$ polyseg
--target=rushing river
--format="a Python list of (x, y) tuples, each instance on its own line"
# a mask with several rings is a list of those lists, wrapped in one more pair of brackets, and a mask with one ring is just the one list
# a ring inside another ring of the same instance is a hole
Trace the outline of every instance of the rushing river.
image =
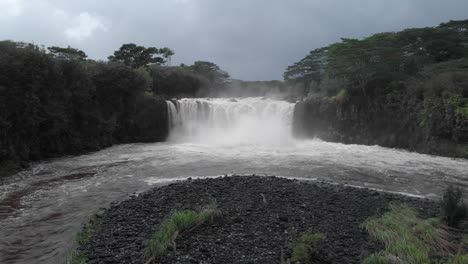
[(135, 193), (142, 192), (156, 185), (164, 184), (176, 179), (234, 174), (274, 175), (314, 180), (321, 180), (433, 198), (437, 198), (449, 183), (468, 189), (468, 161), (420, 154), (375, 146), (347, 145), (324, 142), (318, 139), (310, 140), (297, 140), (291, 136), (291, 121), (294, 104), (259, 98), (241, 99), (185, 99), (168, 102), (171, 132), (168, 142), (160, 143), (119, 145), (87, 155), (68, 157), (37, 163), (28, 170), (7, 179), (0, 187), (0, 263), (64, 263), (68, 251), (73, 245), (74, 235), (90, 215), (114, 201), (120, 201)]

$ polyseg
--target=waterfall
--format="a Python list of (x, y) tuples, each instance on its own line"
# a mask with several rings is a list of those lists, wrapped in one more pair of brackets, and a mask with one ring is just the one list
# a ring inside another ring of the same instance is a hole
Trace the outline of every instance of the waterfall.
[(281, 101), (264, 98), (244, 98), (238, 99), (216, 98), (198, 98), (194, 99), (184, 99), (167, 101), (170, 133), (169, 137), (169, 141), (199, 142), (219, 144), (237, 144), (241, 143), (260, 144), (280, 144), (288, 142), (292, 139), (291, 127), (294, 104), (285, 101)]

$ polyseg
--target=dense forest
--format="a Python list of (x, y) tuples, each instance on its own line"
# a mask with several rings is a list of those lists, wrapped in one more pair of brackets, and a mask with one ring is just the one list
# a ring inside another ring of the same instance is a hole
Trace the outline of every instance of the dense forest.
[(310, 137), (317, 136), (326, 140), (362, 144), (376, 144), (384, 146), (404, 148), (427, 153), (461, 157), (468, 157), (468, 20), (444, 23), (436, 27), (406, 29), (400, 32), (379, 33), (363, 39), (343, 39), (338, 43), (311, 51), (305, 58), (288, 67), (284, 75), (285, 81), (291, 85), (303, 87), (308, 92), (306, 100), (296, 105), (294, 126), (296, 135)]
[(168, 48), (147, 48), (133, 44), (125, 44), (111, 56), (107, 62), (88, 60), (85, 52), (69, 47), (50, 47), (46, 49), (32, 44), (7, 41), (1, 41), (0, 46), (0, 176), (13, 171), (24, 166), (30, 161), (70, 154), (77, 154), (100, 149), (118, 143), (164, 141), (168, 132), (166, 98), (174, 96), (194, 96), (228, 80), (229, 75), (212, 62), (198, 61), (190, 66), (169, 67), (167, 64), (174, 52)]

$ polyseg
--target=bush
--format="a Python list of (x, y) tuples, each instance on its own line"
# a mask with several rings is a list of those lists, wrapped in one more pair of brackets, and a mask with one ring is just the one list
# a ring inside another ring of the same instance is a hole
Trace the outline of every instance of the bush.
[(460, 221), (464, 219), (467, 215), (468, 210), (466, 204), (464, 203), (462, 190), (458, 187), (449, 186), (445, 191), (442, 198), (440, 202), (442, 216), (447, 225), (451, 227), (456, 227), (459, 225)]
[(291, 260), (296, 263), (297, 261), (307, 263), (312, 259), (317, 252), (317, 244), (325, 238), (324, 234), (314, 233), (310, 229), (308, 232), (302, 235), (296, 243), (293, 249), (292, 258)]
[(450, 241), (448, 232), (433, 219), (425, 220), (419, 219), (416, 214), (415, 210), (405, 206), (392, 206), (390, 211), (386, 213), (380, 218), (370, 218), (362, 225), (372, 237), (385, 245), (385, 250), (377, 255), (370, 255), (363, 263), (386, 263), (385, 260), (389, 263), (405, 263), (424, 264), (433, 263), (431, 257), (434, 252), (449, 256), (454, 249), (454, 247)]

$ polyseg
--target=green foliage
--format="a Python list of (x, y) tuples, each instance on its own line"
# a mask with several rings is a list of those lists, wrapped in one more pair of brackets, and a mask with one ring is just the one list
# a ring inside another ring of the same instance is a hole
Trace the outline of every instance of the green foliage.
[[(132, 43), (124, 44), (118, 49), (120, 50), (115, 51), (113, 55), (108, 57), (109, 61), (121, 62), (130, 67), (135, 68), (146, 66), (150, 64), (156, 64), (160, 65), (166, 62), (164, 58), (167, 58), (175, 54), (174, 52), (168, 48), (158, 49), (154, 47), (150, 47), (146, 48)], [(156, 56), (158, 55), (162, 55), (164, 57)]]
[[(326, 78), (337, 79), (346, 79), (351, 87), (357, 87), (365, 93), (364, 85), (377, 76), (385, 74), (413, 75), (427, 65), (468, 57), (468, 51), (466, 47), (468, 40), (467, 20), (463, 21), (451, 21), (438, 27), (417, 28), (407, 29), (400, 32), (388, 32), (375, 34), (363, 39), (342, 38), (341, 42), (311, 51), (306, 57), (287, 68), (284, 74), (284, 80), (295, 83), (300, 82), (309, 87), (313, 88), (313, 83), (319, 83)], [(327, 87), (320, 87), (323, 92)]]
[(454, 256), (446, 263), (449, 264), (468, 264), (468, 254), (458, 254)]
[(468, 119), (468, 98), (465, 98), (459, 95), (456, 95), (449, 99), (449, 103), (451, 103), (455, 108), (455, 112), (460, 116), (465, 119)]
[(317, 252), (317, 247), (320, 242), (326, 238), (323, 234), (315, 233), (311, 230), (301, 236), (295, 244), (293, 248), (292, 258), (291, 261), (296, 262), (309, 263)]
[(98, 232), (101, 228), (102, 224), (102, 215), (98, 214), (95, 214), (90, 220), (76, 236), (76, 240), (79, 244), (83, 244), (87, 242), (88, 242), (92, 235), (93, 235)]
[(177, 236), (188, 230), (205, 223), (210, 222), (220, 215), (220, 211), (215, 204), (210, 204), (197, 212), (190, 210), (177, 211), (172, 213), (171, 215), (162, 222), (159, 228), (153, 235), (146, 245), (146, 257), (149, 258), (160, 256), (166, 253), (167, 250), (172, 247), (175, 251), (175, 240)]
[(348, 97), (348, 93), (346, 89), (341, 89), (336, 96), (333, 96), (332, 99), (336, 101), (338, 103), (343, 103), (346, 99)]
[(463, 199), (463, 193), (460, 187), (449, 186), (445, 191), (442, 198), (440, 202), (442, 216), (448, 226), (453, 227), (457, 227), (461, 220), (462, 220), (466, 217), (468, 213), (468, 209)]
[(69, 45), (67, 48), (63, 48), (55, 46), (48, 47), (49, 53), (53, 56), (61, 59), (78, 60), (84, 61), (87, 57), (86, 53), (83, 51), (78, 49), (72, 48)]
[[(82, 229), (81, 231), (77, 233), (75, 239), (78, 245), (82, 245), (88, 242), (89, 240), (95, 233), (100, 231), (102, 224), (102, 214), (94, 214), (86, 225)], [(67, 264), (87, 264), (87, 258), (80, 250), (76, 249), (71, 250), (67, 257)]]
[(285, 81), (292, 83), (300, 83), (309, 86), (313, 82), (320, 83), (324, 77), (324, 75), (327, 59), (328, 52), (328, 48), (322, 48), (311, 51), (306, 57), (292, 65), (287, 68), (283, 76)]
[(378, 258), (373, 254), (368, 261), (382, 261), (384, 256), (392, 264), (395, 260), (399, 263), (405, 263), (424, 264), (433, 263), (431, 259), (431, 252), (437, 251), (438, 254), (444, 254), (449, 255), (453, 249), (453, 245), (449, 241), (449, 234), (433, 220), (422, 220), (417, 217), (414, 210), (405, 206), (392, 206), (390, 211), (386, 213), (380, 218), (370, 218), (362, 225), (373, 238), (385, 244), (386, 248), (385, 251), (380, 253)]
[(222, 70), (219, 66), (212, 62), (204, 61), (195, 61), (193, 65), (189, 67), (192, 69), (192, 70), (208, 79), (210, 82), (218, 84), (223, 84), (229, 81), (230, 76), (227, 72)]
[(171, 57), (175, 54), (174, 51), (169, 48), (165, 47), (160, 49), (159, 48), (159, 53), (162, 54), (163, 57), (166, 61), (167, 65), (171, 66), (170, 65), (171, 61)]
[(214, 221), (215, 219), (216, 218), (220, 216), (221, 214), (220, 210), (217, 207), (216, 203), (212, 203), (204, 207), (200, 210), (198, 212), (197, 218), (197, 222), (200, 224), (207, 222), (210, 223)]
[(369, 256), (363, 261), (363, 264), (391, 264), (391, 261), (385, 256), (377, 254), (373, 254)]
[(165, 67), (154, 65), (148, 68), (152, 81), (152, 85), (151, 89), (154, 94), (163, 94), (169, 96), (182, 96), (191, 97), (196, 96), (204, 89), (211, 85), (210, 81), (202, 75), (198, 74), (188, 67)]
[[(99, 149), (116, 143), (140, 141), (163, 141), (167, 134), (167, 118), (166, 105), (163, 100), (154, 100), (144, 97), (144, 92), (152, 87), (152, 80), (145, 69), (133, 69), (123, 64), (95, 62), (90, 60), (82, 61), (78, 59), (58, 59), (58, 55), (51, 55), (35, 45), (5, 41), (0, 43), (0, 72), (5, 73), (0, 75), (0, 162), (11, 160), (16, 162), (34, 160), (69, 154), (76, 154)], [(141, 129), (141, 123), (135, 121), (152, 120), (151, 130)]]
[(86, 264), (87, 262), (87, 257), (83, 255), (80, 251), (76, 250), (72, 250), (68, 256), (67, 259), (66, 264)]

